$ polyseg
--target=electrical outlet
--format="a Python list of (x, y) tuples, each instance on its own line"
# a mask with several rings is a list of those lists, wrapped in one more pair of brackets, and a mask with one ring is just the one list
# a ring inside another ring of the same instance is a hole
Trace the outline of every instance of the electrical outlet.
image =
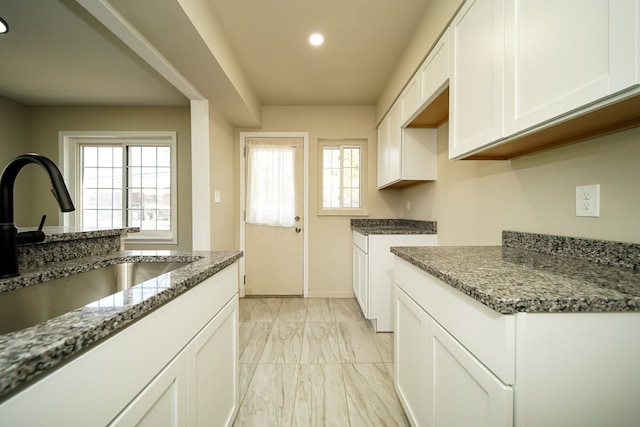
[(409, 200), (407, 200), (406, 205), (406, 210), (409, 211), (411, 210), (411, 201)]
[(600, 184), (593, 185), (577, 186), (576, 189), (576, 216), (589, 217), (599, 217), (600, 201)]

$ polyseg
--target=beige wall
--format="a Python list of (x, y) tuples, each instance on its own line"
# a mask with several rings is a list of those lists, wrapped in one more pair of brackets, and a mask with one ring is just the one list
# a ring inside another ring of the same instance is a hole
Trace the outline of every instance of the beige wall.
[[(238, 233), (239, 189), (238, 154), (236, 135), (234, 127), (226, 121), (214, 107), (210, 106), (210, 141), (211, 193), (210, 197), (211, 205), (211, 250), (222, 250), (235, 249), (239, 248)], [(214, 193), (217, 189), (220, 193), (220, 203), (214, 203)], [(198, 206), (198, 201), (194, 200), (196, 210)]]
[[(177, 131), (178, 191), (178, 244), (161, 246), (168, 249), (191, 249), (191, 220), (190, 113), (188, 107), (29, 107), (29, 131), (30, 149), (57, 162), (59, 157), (58, 146), (58, 131), (173, 131)], [(58, 223), (58, 207), (50, 192), (51, 186), (45, 174), (34, 171), (31, 175), (30, 208), (29, 225), (37, 225), (42, 214), (47, 214), (47, 225), (54, 225)], [(148, 245), (131, 245), (131, 249), (152, 248)]]
[[(448, 123), (439, 128), (438, 141), (438, 181), (404, 189), (402, 193), (403, 218), (436, 220), (438, 224), (438, 245), (500, 245), (502, 229), (640, 243), (639, 215), (640, 209), (640, 168), (637, 163), (640, 158), (640, 128), (634, 129), (549, 151), (509, 161), (449, 161), (447, 143)], [(601, 184), (600, 218), (575, 217), (575, 186), (586, 184)], [(411, 211), (406, 210), (407, 201), (411, 202)]]
[[(0, 172), (14, 158), (19, 155), (29, 152), (28, 128), (28, 107), (6, 98), (0, 96)], [(29, 199), (25, 197), (20, 197), (21, 194), (26, 194), (29, 188), (30, 178), (29, 174), (27, 170), (23, 170), (16, 179), (14, 189), (14, 193), (19, 197), (14, 197), (14, 221), (19, 227), (28, 224)]]
[(368, 152), (368, 208), (369, 216), (379, 218), (400, 216), (400, 191), (392, 190), (384, 193), (376, 191), (377, 137), (375, 126), (375, 108), (371, 106), (355, 107), (263, 107), (263, 127), (260, 131), (287, 132), (309, 132), (309, 216), (306, 220), (309, 234), (309, 297), (336, 296), (352, 297), (352, 246), (350, 224), (350, 217), (317, 216), (319, 175), (318, 164), (318, 139), (364, 138), (369, 141)]
[(393, 103), (427, 55), (464, 1), (465, 0), (429, 0), (427, 7), (416, 30), (407, 46), (392, 75), (378, 99), (376, 106), (376, 124), (382, 120)]

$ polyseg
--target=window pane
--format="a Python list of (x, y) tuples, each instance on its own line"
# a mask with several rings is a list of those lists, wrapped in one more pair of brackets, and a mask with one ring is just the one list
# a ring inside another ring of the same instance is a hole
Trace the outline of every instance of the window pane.
[(82, 161), (84, 166), (93, 167), (98, 166), (97, 155), (97, 147), (91, 146), (82, 146)]
[(138, 188), (142, 187), (142, 168), (138, 167), (130, 167), (129, 170), (129, 187)]
[(79, 217), (81, 224), (91, 227), (113, 227), (136, 226), (144, 230), (171, 230), (171, 187), (172, 181), (171, 146), (139, 145), (115, 145), (118, 141), (110, 140), (108, 144), (81, 145), (79, 150), (80, 158), (80, 184)]
[(113, 203), (112, 199), (113, 191), (112, 189), (98, 189), (98, 209), (109, 209), (109, 210), (113, 207)]
[(88, 210), (83, 210), (82, 215), (82, 222), (84, 226), (91, 227), (97, 227), (97, 210), (90, 210), (86, 209)]
[(113, 172), (111, 168), (101, 167), (97, 169), (98, 177), (98, 188), (112, 188), (113, 184)]
[(112, 211), (108, 210), (98, 210), (98, 222), (97, 226), (100, 228), (109, 228), (113, 227), (112, 222)]
[(146, 167), (142, 168), (142, 187), (145, 188), (155, 188), (156, 186), (156, 168), (153, 168)]
[(170, 188), (171, 180), (171, 175), (170, 168), (162, 167), (157, 169), (157, 187), (159, 188), (168, 189)]
[(323, 147), (322, 160), (322, 193), (323, 197), (322, 204), (323, 208), (339, 209), (342, 208), (360, 208), (360, 185), (361, 181), (360, 176), (361, 149), (357, 146), (331, 146), (329, 147)]
[(106, 147), (98, 147), (97, 153), (98, 157), (98, 167), (113, 167), (113, 151), (114, 147), (104, 146)]
[(146, 147), (142, 147), (142, 166), (155, 166), (157, 165), (156, 158), (156, 147), (152, 147), (144, 146)]
[(82, 188), (97, 188), (97, 174), (98, 176), (97, 168), (89, 167), (85, 167), (83, 171), (82, 180)]
[(171, 147), (166, 146), (162, 146), (157, 148), (157, 162), (158, 166), (170, 167), (171, 165)]
[(83, 190), (82, 205), (83, 209), (96, 209), (97, 207), (98, 191), (95, 189), (86, 189)]
[(141, 166), (142, 164), (142, 147), (136, 146), (129, 146), (128, 149), (129, 156), (128, 157), (128, 165), (131, 166)]

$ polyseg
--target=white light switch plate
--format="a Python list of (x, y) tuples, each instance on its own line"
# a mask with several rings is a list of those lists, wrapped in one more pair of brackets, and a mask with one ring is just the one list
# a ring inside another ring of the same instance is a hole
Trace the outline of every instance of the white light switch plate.
[(599, 217), (600, 199), (600, 184), (593, 185), (577, 186), (576, 189), (576, 216), (587, 217)]

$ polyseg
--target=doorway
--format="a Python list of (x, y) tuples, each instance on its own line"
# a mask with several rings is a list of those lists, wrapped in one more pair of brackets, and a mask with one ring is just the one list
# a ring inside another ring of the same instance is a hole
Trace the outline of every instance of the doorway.
[[(240, 247), (244, 254), (241, 264), (241, 296), (288, 295), (298, 295), (307, 296), (308, 283), (307, 272), (308, 237), (306, 222), (308, 215), (308, 133), (240, 132)], [(287, 198), (290, 190), (294, 192), (293, 202)]]

